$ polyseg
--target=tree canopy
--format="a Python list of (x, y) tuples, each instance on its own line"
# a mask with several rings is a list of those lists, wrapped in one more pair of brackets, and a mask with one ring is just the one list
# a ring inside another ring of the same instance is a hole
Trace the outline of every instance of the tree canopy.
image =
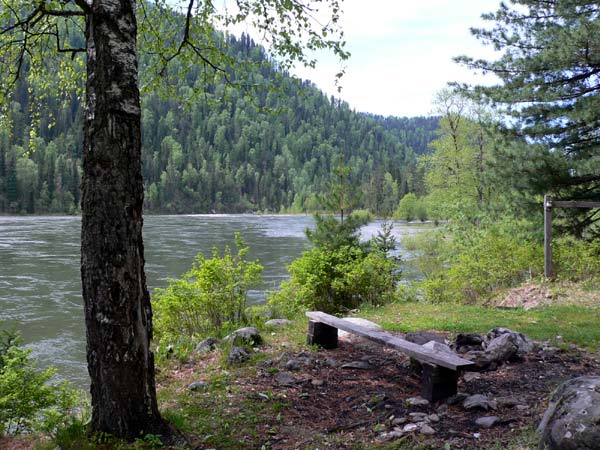
[[(496, 12), (483, 15), (491, 27), (472, 29), (472, 33), (480, 40), (494, 47), (501, 55), (495, 60), (479, 60), (464, 56), (456, 59), (474, 69), (496, 74), (502, 83), (491, 86), (477, 86), (468, 90), (477, 98), (490, 101), (508, 116), (503, 125), (514, 135), (524, 137), (529, 145), (522, 148), (519, 159), (524, 162), (520, 169), (518, 164), (513, 165), (514, 169), (532, 181), (531, 187), (537, 194), (550, 193), (560, 198), (573, 199), (600, 199), (600, 116), (597, 111), (600, 101), (600, 55), (597, 50), (600, 43), (600, 7), (597, 2), (565, 0), (512, 0), (502, 3)], [(599, 210), (572, 212), (571, 228), (579, 234), (600, 217)]]

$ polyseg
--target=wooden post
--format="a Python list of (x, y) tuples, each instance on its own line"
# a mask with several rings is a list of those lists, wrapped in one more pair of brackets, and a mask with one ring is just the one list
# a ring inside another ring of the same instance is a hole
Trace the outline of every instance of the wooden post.
[(324, 323), (310, 320), (307, 341), (308, 345), (318, 345), (325, 349), (330, 349), (337, 348), (338, 344), (338, 329)]
[(552, 238), (552, 197), (545, 194), (544, 199), (544, 274), (545, 278), (552, 279), (554, 278), (554, 271), (552, 261), (552, 246), (551, 242)]
[(457, 385), (458, 375), (457, 371), (442, 367), (426, 363), (423, 363), (421, 376), (422, 388), (421, 396), (431, 402), (433, 402), (453, 396), (457, 393)]

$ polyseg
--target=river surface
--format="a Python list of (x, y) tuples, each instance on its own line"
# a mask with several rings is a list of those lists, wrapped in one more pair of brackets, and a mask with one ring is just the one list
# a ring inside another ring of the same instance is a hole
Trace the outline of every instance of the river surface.
[[(53, 365), (58, 368), (59, 375), (82, 387), (88, 384), (88, 376), (85, 361), (85, 335), (79, 267), (80, 218), (72, 216), (64, 217), (49, 216), (17, 217), (0, 216), (0, 323), (3, 328), (16, 328), (42, 367)], [(264, 268), (264, 283), (250, 295), (253, 302), (260, 302), (287, 277), (286, 265), (299, 256), (307, 244), (303, 229), (314, 225), (311, 216), (225, 215), (179, 215), (175, 216), (146, 216), (144, 226), (147, 283), (151, 294), (156, 287), (166, 287), (169, 278), (179, 277), (190, 268), (196, 254), (200, 251), (209, 257), (214, 246), (221, 250), (227, 245), (233, 246), (233, 234), (238, 230), (251, 250), (248, 258), (259, 259)], [(396, 223), (392, 233), (399, 237), (421, 231), (427, 226)], [(363, 239), (368, 239), (379, 230), (379, 223), (375, 222), (361, 229)], [(403, 260), (410, 259), (411, 255), (399, 249)], [(405, 278), (415, 276), (405, 269)]]

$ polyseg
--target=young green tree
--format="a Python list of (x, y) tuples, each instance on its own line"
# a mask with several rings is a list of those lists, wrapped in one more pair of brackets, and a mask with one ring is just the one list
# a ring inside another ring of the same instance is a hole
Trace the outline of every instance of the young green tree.
[[(525, 137), (530, 145), (521, 147), (520, 152), (513, 152), (514, 161), (509, 168), (520, 178), (531, 180), (529, 190), (536, 194), (549, 193), (564, 199), (600, 199), (600, 117), (597, 112), (600, 103), (599, 60), (597, 49), (600, 44), (600, 7), (597, 2), (586, 0), (580, 1), (513, 0), (501, 3), (496, 12), (483, 15), (490, 27), (473, 29), (472, 33), (480, 40), (494, 47), (500, 54), (496, 60), (478, 60), (464, 56), (456, 60), (474, 69), (494, 73), (502, 82), (492, 86), (476, 86), (470, 90), (474, 96), (490, 101), (508, 117), (504, 122), (506, 130), (514, 135)], [(599, 210), (571, 210), (571, 227), (579, 235), (600, 218)]]
[[(229, 68), (235, 68), (235, 60), (226, 57), (214, 26), (247, 23), (262, 31), (273, 52), (281, 57), (281, 66), (288, 69), (295, 61), (312, 66), (316, 62), (305, 54), (306, 50), (331, 49), (342, 58), (347, 57), (338, 26), (339, 5), (337, 0), (330, 0), (322, 4), (329, 19), (324, 26), (314, 19), (317, 5), (294, 1), (256, 0), (236, 0), (233, 14), (226, 15), (216, 10), (211, 1), (187, 0), (180, 11), (167, 1), (101, 0), (40, 0), (35, 2), (4, 0), (0, 12), (0, 103), (5, 103), (25, 64), (34, 67), (33, 76), (43, 73), (43, 60), (55, 50), (77, 59), (77, 54), (85, 51), (87, 72), (83, 154), (81, 271), (87, 335), (87, 355), (92, 397), (92, 431), (109, 433), (119, 437), (134, 438), (144, 433), (170, 435), (159, 413), (156, 400), (153, 353), (149, 350), (152, 333), (152, 315), (145, 277), (142, 231), (143, 182), (141, 168), (141, 117), (138, 63), (138, 15), (142, 18), (141, 25), (147, 31), (139, 44), (153, 57), (154, 79), (184, 76), (199, 64), (210, 73), (218, 73), (227, 78)], [(61, 74), (66, 80), (73, 71), (67, 63)], [(65, 42), (63, 31), (79, 37)]]
[(360, 192), (350, 177), (351, 173), (349, 167), (343, 164), (343, 160), (338, 157), (332, 175), (332, 181), (327, 184), (325, 192), (320, 199), (321, 206), (328, 214), (314, 213), (315, 226), (314, 230), (306, 229), (306, 234), (310, 242), (318, 248), (336, 249), (343, 246), (360, 247), (359, 238), (360, 227), (364, 225), (369, 221), (369, 217), (352, 213), (359, 203), (360, 199)]
[(434, 210), (434, 216), (442, 218), (449, 218), (465, 215), (470, 218), (487, 206), (491, 200), (492, 186), (489, 175), (491, 161), (493, 157), (494, 138), (492, 125), (487, 111), (467, 98), (459, 92), (448, 88), (438, 94), (436, 100), (437, 112), (441, 115), (439, 137), (430, 143), (433, 153), (420, 158), (425, 171), (424, 178), (428, 194), (428, 203)]

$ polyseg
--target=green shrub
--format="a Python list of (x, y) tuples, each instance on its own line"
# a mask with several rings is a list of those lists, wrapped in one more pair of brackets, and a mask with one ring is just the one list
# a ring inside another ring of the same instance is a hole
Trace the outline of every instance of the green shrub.
[(159, 343), (171, 344), (176, 341), (198, 335), (202, 336), (212, 333), (219, 333), (222, 329), (240, 324), (246, 323), (246, 307), (248, 291), (260, 281), (263, 268), (257, 261), (247, 261), (246, 257), (249, 249), (242, 241), (240, 235), (236, 232), (235, 239), (237, 254), (233, 255), (227, 246), (222, 257), (215, 247), (212, 258), (206, 260), (202, 254), (198, 254), (192, 268), (179, 279), (170, 280), (168, 287), (157, 290), (153, 297), (152, 302), (155, 318), (156, 337)]
[(498, 288), (514, 286), (540, 273), (543, 266), (543, 250), (541, 244), (532, 238), (532, 224), (525, 221), (504, 220), (495, 223), (472, 226), (452, 230), (445, 236), (438, 234), (429, 235), (435, 242), (427, 242), (426, 250), (420, 258), (422, 267), (426, 268), (425, 279), (421, 284), (426, 299), (433, 301), (447, 301), (470, 302), (485, 298)]
[(556, 272), (559, 278), (577, 281), (592, 279), (600, 277), (600, 242), (594, 241), (587, 241), (569, 236), (557, 238), (553, 242), (553, 260)]
[(304, 252), (301, 257), (292, 262), (289, 267), (290, 279), (282, 283), (281, 290), (269, 299), (270, 306), (279, 311), (295, 312), (301, 310), (318, 310), (330, 313), (340, 312), (354, 308), (364, 303), (381, 304), (391, 300), (399, 277), (395, 262), (380, 251), (367, 252), (359, 247), (343, 246), (334, 250), (315, 248)]
[(42, 371), (38, 371), (35, 364), (29, 357), (30, 351), (19, 346), (20, 340), (16, 334), (0, 329), (0, 434), (17, 434), (27, 431), (40, 431), (51, 434), (61, 427), (67, 424), (74, 409), (80, 400), (80, 394), (68, 386), (67, 382), (52, 382), (57, 370), (50, 368)]
[(400, 201), (396, 210), (393, 215), (393, 219), (402, 219), (407, 221), (411, 221), (417, 219), (424, 221), (428, 218), (428, 214), (426, 205), (423, 199), (418, 197), (413, 193), (407, 193)]

